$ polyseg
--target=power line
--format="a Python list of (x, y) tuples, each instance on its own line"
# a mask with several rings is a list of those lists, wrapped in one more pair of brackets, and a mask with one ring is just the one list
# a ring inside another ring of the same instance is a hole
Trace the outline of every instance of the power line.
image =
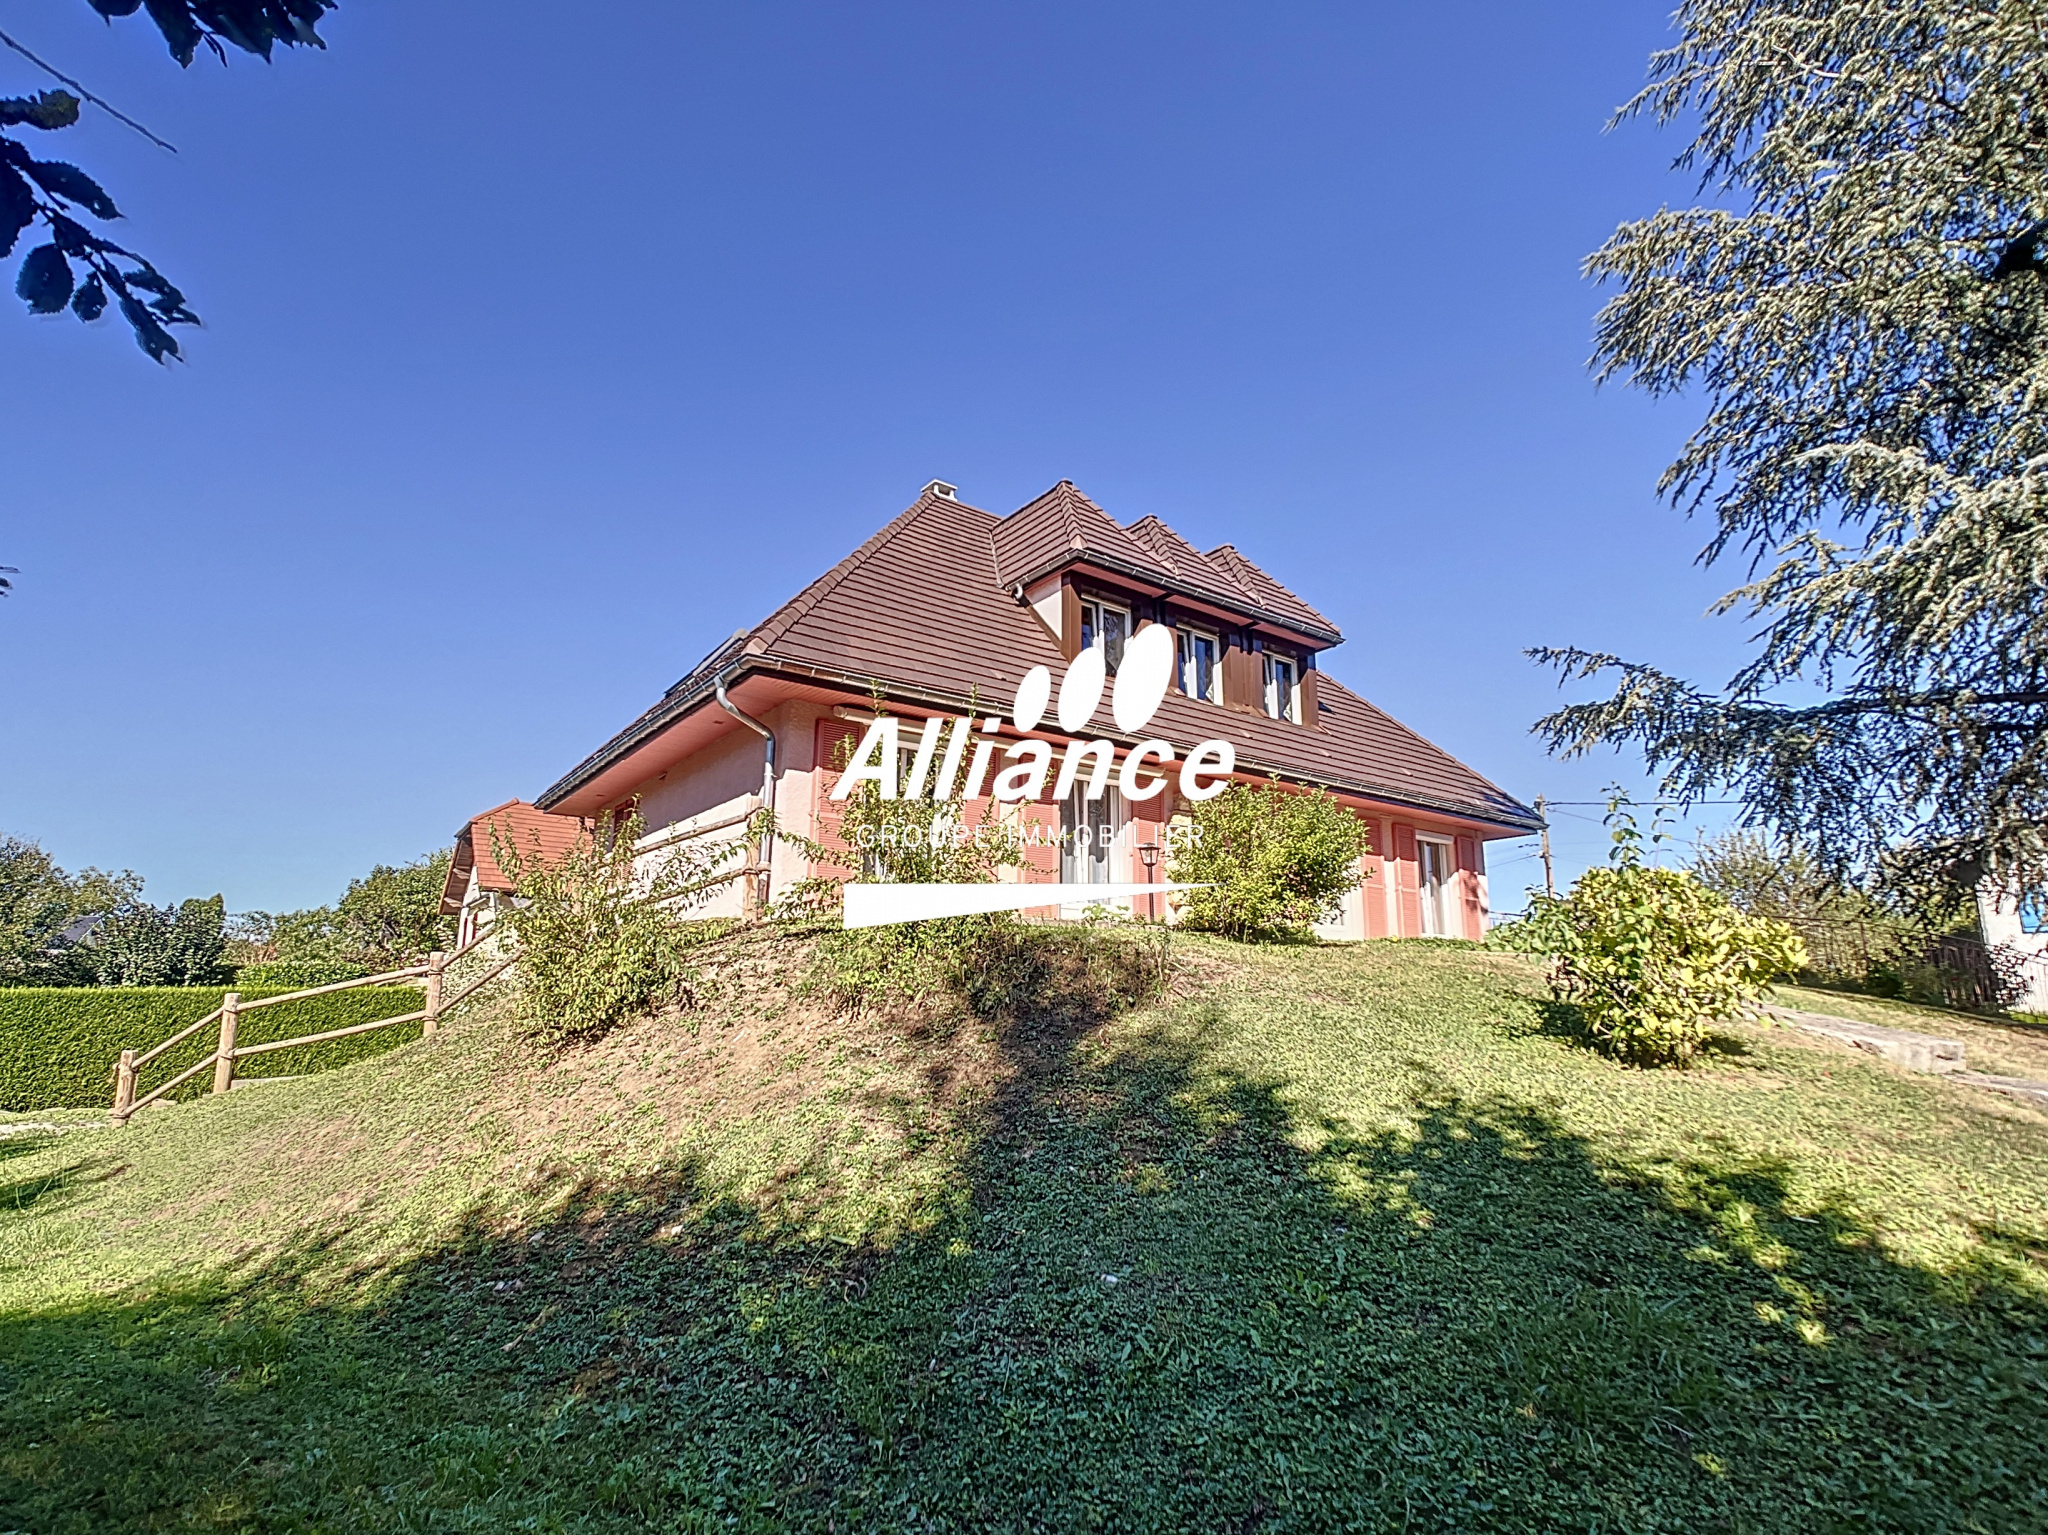
[(0, 42), (76, 92), (84, 99), (94, 104), (159, 147), (171, 153), (177, 153), (176, 147), (153, 133), (137, 121), (124, 114), (76, 80), (61, 72), (4, 32), (0, 30)]

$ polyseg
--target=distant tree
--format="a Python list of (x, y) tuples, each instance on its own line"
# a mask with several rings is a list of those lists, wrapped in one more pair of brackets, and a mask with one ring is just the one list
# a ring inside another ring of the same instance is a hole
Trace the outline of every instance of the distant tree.
[[(159, 363), (181, 354), (169, 327), (199, 323), (182, 293), (145, 258), (87, 226), (121, 218), (117, 204), (93, 178), (69, 162), (37, 158), (21, 128), (44, 134), (72, 127), (79, 119), (83, 101), (71, 89), (0, 99), (0, 258), (11, 254), (25, 231), (39, 224), (47, 239), (25, 253), (17, 274), (16, 291), (32, 313), (55, 314), (68, 308), (83, 321), (97, 320), (113, 303), (144, 351)], [(189, 66), (202, 46), (225, 63), (228, 47), (269, 59), (275, 46), (324, 46), (314, 27), (335, 0), (147, 0), (146, 13), (181, 66)], [(87, 0), (94, 10), (110, 20), (144, 9), (143, 0)], [(14, 53), (34, 59), (9, 37)], [(80, 85), (65, 82), (104, 108)]]
[(65, 872), (38, 844), (0, 833), (0, 986), (66, 984), (81, 978), (74, 970), (63, 933), (83, 919), (101, 916), (133, 903), (142, 889), (142, 879), (127, 870), (111, 875), (90, 867), (75, 875)]
[(118, 910), (95, 928), (91, 942), (80, 952), (96, 984), (126, 986), (173, 986), (222, 984), (230, 978), (224, 964), (224, 900), (218, 895), (211, 898), (187, 900), (175, 907), (136, 902)]
[(453, 937), (453, 919), (441, 915), (440, 904), (451, 854), (441, 849), (403, 866), (376, 865), (365, 877), (352, 881), (337, 904), (278, 914), (249, 914), (237, 936), (245, 940), (258, 937), (270, 949), (268, 959), (293, 964), (355, 964), (370, 972), (407, 965), (437, 948), (445, 948)]
[(454, 918), (442, 916), (440, 906), (451, 855), (445, 848), (403, 866), (376, 865), (366, 877), (351, 882), (337, 906), (337, 925), (350, 958), (377, 970), (407, 964), (447, 945), (454, 933)]
[(1882, 914), (1864, 891), (1843, 883), (1808, 846), (1770, 837), (1753, 829), (1739, 828), (1699, 842), (1686, 862), (1690, 871), (1705, 887), (1725, 897), (1744, 913), (1796, 922), (1861, 920)]
[(1664, 775), (1664, 791), (1689, 801), (1732, 786), (1763, 824), (1812, 848), (1831, 869), (1879, 870), (1894, 884), (2048, 877), (2048, 350), (2048, 18), (2040, 4), (1893, 0), (1688, 0), (1677, 10), (1678, 44), (1653, 58), (1651, 85), (1618, 115), (1682, 124), (1691, 137), (1677, 164), (1698, 172), (1709, 203), (1626, 224), (1587, 262), (1590, 274), (1619, 286), (1598, 320), (1599, 376), (1703, 402), (1706, 417), (1660, 481), (1663, 495), (1718, 522), (1702, 559), (1747, 554), (1753, 579), (1720, 602), (1761, 620), (1755, 657), (1719, 690), (1702, 689), (1646, 665), (1571, 647), (1532, 651), (1571, 678), (1617, 675), (1613, 696), (1557, 710), (1536, 727), (1561, 754), (1632, 744)]

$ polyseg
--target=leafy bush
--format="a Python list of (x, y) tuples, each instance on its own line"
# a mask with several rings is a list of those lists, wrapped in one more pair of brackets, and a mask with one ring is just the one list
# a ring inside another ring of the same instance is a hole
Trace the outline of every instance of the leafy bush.
[(530, 1034), (554, 1042), (592, 1036), (664, 1003), (687, 1000), (695, 974), (694, 951), (725, 930), (726, 923), (687, 920), (689, 911), (738, 874), (731, 866), (748, 851), (746, 840), (678, 844), (649, 859), (636, 857), (635, 843), (645, 830), (636, 813), (603, 837), (586, 833), (561, 857), (545, 863), (493, 829), (494, 857), (515, 883), (517, 898), (501, 917), (519, 941), (519, 1017)]
[(1184, 894), (1181, 921), (1190, 928), (1214, 931), (1239, 939), (1308, 937), (1313, 924), (1333, 913), (1344, 895), (1362, 884), (1361, 859), (1371, 846), (1368, 826), (1327, 794), (1234, 784), (1214, 799), (1190, 805), (1188, 835), (1175, 837), (1169, 878), (1211, 886)]
[[(973, 974), (986, 969), (993, 955), (1009, 952), (1004, 932), (1021, 925), (1008, 913), (994, 913), (900, 923), (827, 933), (816, 948), (811, 983), (830, 993), (842, 1006), (963, 995)], [(957, 803), (924, 799), (884, 799), (873, 781), (862, 781), (844, 803), (838, 831), (850, 854), (818, 849), (829, 858), (850, 857), (858, 862), (861, 879), (891, 883), (990, 884), (1002, 869), (1023, 863), (1022, 843), (986, 809), (972, 828), (962, 823)], [(807, 882), (790, 896), (785, 914), (805, 917), (834, 914), (839, 904), (842, 881), (822, 877)]]
[(1807, 962), (1804, 945), (1789, 925), (1746, 913), (1690, 873), (1650, 867), (1641, 858), (1640, 835), (1618, 796), (1607, 817), (1615, 839), (1611, 866), (1588, 870), (1562, 898), (1533, 894), (1526, 932), (1554, 956), (1553, 995), (1576, 1008), (1589, 1034), (1612, 1054), (1637, 1064), (1684, 1063), (1698, 1050), (1711, 1023), (1735, 1016), (1755, 1003), (1775, 976), (1795, 973)]
[(981, 1018), (1014, 1018), (1055, 1014), (1077, 1019), (1103, 1019), (1160, 990), (1164, 969), (1163, 938), (1155, 933), (1075, 924), (1031, 924), (1000, 913), (911, 922), (823, 935), (816, 947), (807, 989), (826, 995), (848, 1010), (904, 1006), (918, 1010), (956, 1003)]
[[(115, 1067), (122, 1049), (147, 1050), (220, 1006), (227, 987), (68, 987), (0, 989), (0, 1111), (32, 1111), (55, 1108), (102, 1108), (111, 1106)], [(237, 1042), (247, 1045), (310, 1034), (416, 1011), (424, 1006), (423, 992), (411, 987), (369, 987), (263, 1008), (241, 1017)], [(282, 1076), (322, 1071), (383, 1052), (420, 1035), (416, 1023), (267, 1054), (245, 1067), (249, 1075)], [(210, 1054), (218, 1040), (211, 1025), (146, 1067), (141, 1093)], [(178, 1095), (187, 1096), (208, 1090), (211, 1078), (203, 1071)], [(280, 992), (244, 988), (245, 1001)]]

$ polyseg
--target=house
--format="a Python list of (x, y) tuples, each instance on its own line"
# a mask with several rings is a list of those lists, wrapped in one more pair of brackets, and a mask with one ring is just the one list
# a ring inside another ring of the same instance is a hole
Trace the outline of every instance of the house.
[[(747, 813), (768, 803), (781, 824), (838, 849), (834, 784), (879, 704), (912, 736), (926, 719), (1005, 710), (1027, 670), (1043, 664), (1056, 676), (1090, 648), (1113, 674), (1126, 643), (1154, 623), (1173, 630), (1173, 683), (1145, 731), (1184, 750), (1219, 737), (1235, 746), (1235, 778), (1326, 789), (1371, 826), (1365, 884), (1321, 930), (1329, 937), (1480, 936), (1486, 923), (1485, 843), (1539, 828), (1537, 814), (1328, 675), (1321, 658), (1343, 638), (1331, 621), (1228, 544), (1202, 553), (1153, 516), (1123, 526), (1065, 481), (1005, 517), (969, 505), (941, 482), (769, 617), (718, 646), (642, 714), (538, 797), (535, 808), (557, 824), (615, 822), (638, 807), (648, 853), (695, 838), (745, 838)], [(1030, 865), (1005, 874), (1030, 881), (1151, 882), (1167, 878), (1159, 848), (1183, 806), (1179, 781), (1153, 778), (1129, 800), (1119, 788), (999, 805), (969, 785), (968, 821), (992, 811), (1028, 835)], [(854, 851), (836, 871), (821, 871), (788, 839), (772, 840), (759, 886), (751, 874), (716, 893), (704, 913), (729, 915), (814, 873), (857, 870)], [(1079, 733), (1130, 747), (1106, 703)], [(1059, 752), (1071, 739), (1044, 721), (1027, 733), (991, 720), (999, 735), (1040, 739)], [(475, 889), (488, 892), (482, 844), (471, 834)], [(1168, 915), (1165, 901), (1139, 896), (1140, 915)]]
[(583, 828), (574, 818), (547, 814), (529, 803), (514, 799), (474, 817), (458, 830), (440, 905), (441, 914), (458, 916), (457, 949), (466, 948), (512, 898), (516, 882), (500, 865), (498, 852), (508, 846), (521, 858), (549, 862), (569, 851)]
[(2011, 972), (2026, 988), (2009, 1007), (2031, 1013), (2048, 1013), (2048, 891), (2003, 886), (1988, 880), (1979, 884), (1976, 896), (1982, 940), (1988, 949), (2012, 955)]

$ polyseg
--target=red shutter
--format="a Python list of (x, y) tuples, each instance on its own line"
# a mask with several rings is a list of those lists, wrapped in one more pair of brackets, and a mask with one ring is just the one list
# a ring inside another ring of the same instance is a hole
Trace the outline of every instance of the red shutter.
[(1070, 661), (1080, 654), (1082, 634), (1081, 600), (1070, 578), (1062, 578), (1060, 593), (1061, 609), (1061, 645), (1063, 657)]
[(1299, 692), (1301, 711), (1301, 723), (1312, 728), (1320, 728), (1319, 714), (1318, 673), (1313, 670), (1303, 670), (1300, 674)]
[(1418, 936), (1422, 930), (1417, 879), (1416, 827), (1396, 822), (1393, 827), (1395, 889), (1398, 903), (1399, 936)]
[(1367, 936), (1376, 938), (1389, 936), (1387, 916), (1388, 908), (1388, 880), (1392, 877), (1394, 865), (1384, 852), (1387, 846), (1386, 822), (1376, 818), (1367, 821), (1371, 839), (1371, 849), (1363, 860), (1369, 876), (1363, 887), (1363, 894)]
[(1469, 836), (1459, 836), (1455, 840), (1462, 908), (1465, 920), (1463, 936), (1476, 940), (1484, 936), (1485, 926), (1484, 906), (1481, 897), (1480, 876), (1483, 870), (1478, 840)]

